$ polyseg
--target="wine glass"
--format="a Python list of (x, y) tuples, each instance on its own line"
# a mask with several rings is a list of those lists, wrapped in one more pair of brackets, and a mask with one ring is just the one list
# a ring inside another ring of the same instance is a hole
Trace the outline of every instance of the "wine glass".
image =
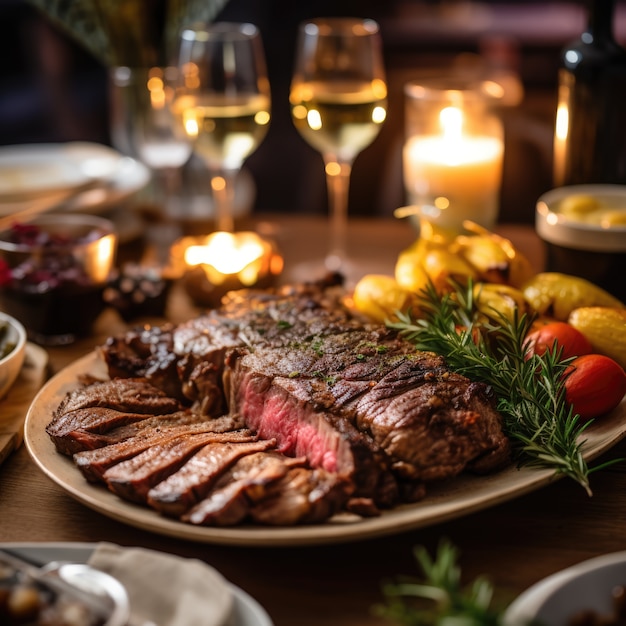
[(325, 261), (326, 270), (348, 274), (349, 268), (346, 247), (349, 182), (353, 163), (358, 154), (375, 139), (386, 116), (387, 94), (378, 23), (370, 19), (346, 18), (318, 18), (302, 23), (299, 28), (295, 67), (291, 85), (290, 98), (292, 117), (295, 127), (306, 141), (322, 154), (325, 165), (331, 219), (330, 246)]
[(186, 133), (193, 141), (194, 151), (205, 163), (210, 173), (216, 212), (216, 230), (230, 232), (234, 229), (233, 207), (235, 179), (244, 161), (258, 146), (266, 135), (270, 120), (270, 91), (260, 33), (254, 24), (244, 23), (218, 22), (213, 24), (186, 28), (182, 33), (178, 64), (180, 78), (172, 109), (181, 121)]
[(157, 261), (167, 263), (170, 245), (182, 234), (185, 217), (185, 207), (183, 197), (182, 171), (192, 152), (192, 142), (177, 125), (178, 121), (173, 115), (170, 109), (176, 83), (177, 68), (172, 66), (135, 67), (116, 66), (111, 70), (111, 138), (114, 147), (124, 154), (139, 160), (150, 170), (151, 183), (144, 198), (151, 208), (150, 219), (145, 221), (146, 235), (155, 245)]

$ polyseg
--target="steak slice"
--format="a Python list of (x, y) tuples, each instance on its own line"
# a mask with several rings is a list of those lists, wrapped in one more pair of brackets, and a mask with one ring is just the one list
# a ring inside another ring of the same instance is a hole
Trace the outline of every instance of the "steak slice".
[(237, 524), (245, 520), (254, 502), (262, 500), (271, 484), (286, 475), (290, 467), (304, 464), (306, 459), (288, 458), (274, 450), (247, 455), (240, 459), (222, 475), (206, 497), (181, 516), (181, 520), (197, 525), (220, 526), (229, 526)]
[(96, 436), (115, 428), (146, 420), (150, 416), (140, 413), (128, 413), (101, 406), (75, 409), (56, 416), (53, 422), (49, 424), (46, 430), (58, 451), (66, 455), (71, 455), (85, 449), (86, 442), (91, 434)]
[(184, 433), (148, 448), (133, 457), (115, 464), (104, 472), (103, 478), (110, 490), (126, 500), (145, 503), (150, 489), (178, 470), (190, 457), (207, 444), (222, 434), (208, 433), (194, 434)]
[(187, 409), (186, 410), (164, 415), (148, 416), (143, 415), (144, 419), (116, 427), (103, 433), (95, 433), (80, 429), (70, 432), (65, 436), (74, 440), (71, 445), (75, 446), (77, 452), (91, 450), (118, 443), (139, 435), (144, 435), (152, 431), (161, 431), (175, 427), (210, 422), (210, 430), (217, 432), (223, 432), (244, 428), (243, 420), (234, 416), (223, 416), (219, 418), (210, 418)]
[(254, 504), (250, 511), (251, 521), (267, 525), (289, 525), (320, 522), (328, 519), (341, 510), (346, 501), (345, 482), (342, 478), (321, 468), (315, 469), (298, 467), (290, 469), (285, 476), (270, 485), (268, 496)]
[(57, 408), (52, 422), (48, 428), (54, 429), (55, 419), (69, 412), (90, 407), (104, 407), (128, 413), (138, 413), (151, 415), (171, 413), (182, 408), (179, 402), (145, 379), (127, 377), (95, 382), (89, 385), (80, 387), (69, 392)]
[(263, 440), (240, 443), (227, 441), (223, 443), (211, 442), (194, 455), (177, 471), (151, 489), (148, 493), (147, 500), (149, 505), (160, 512), (169, 516), (178, 517), (204, 497), (209, 491), (217, 479), (234, 463), (243, 456), (266, 450), (274, 446), (275, 442), (270, 440)]
[(214, 441), (250, 441), (254, 439), (250, 430), (227, 431), (223, 428), (222, 423), (231, 424), (232, 420), (225, 418), (206, 419), (196, 424), (168, 426), (146, 429), (134, 436), (119, 442), (92, 450), (86, 450), (76, 453), (73, 457), (75, 463), (88, 481), (93, 482), (99, 482), (104, 481), (104, 473), (111, 467), (121, 462), (134, 457), (153, 446), (165, 444), (169, 441), (182, 435), (195, 435), (207, 433), (215, 433)]

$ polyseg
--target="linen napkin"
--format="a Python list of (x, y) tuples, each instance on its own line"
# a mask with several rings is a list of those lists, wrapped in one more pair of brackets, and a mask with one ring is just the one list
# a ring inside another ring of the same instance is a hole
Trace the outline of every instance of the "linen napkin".
[(233, 595), (227, 581), (215, 570), (198, 559), (185, 559), (172, 555), (142, 548), (126, 548), (110, 543), (99, 543), (88, 561), (89, 565), (115, 577), (124, 585), (129, 597), (131, 612), (131, 620), (135, 623), (150, 621), (159, 626), (226, 626), (233, 611)]

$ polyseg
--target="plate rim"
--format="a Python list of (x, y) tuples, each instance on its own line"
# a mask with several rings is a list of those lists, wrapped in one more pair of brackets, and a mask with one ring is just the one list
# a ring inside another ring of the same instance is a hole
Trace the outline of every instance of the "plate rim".
[(518, 626), (528, 620), (535, 618), (549, 596), (559, 588), (578, 576), (605, 566), (626, 561), (626, 549), (594, 556), (576, 563), (545, 577), (529, 587), (513, 600), (506, 610), (503, 616), (503, 626)]
[[(42, 551), (59, 551), (68, 553), (68, 559), (77, 562), (86, 562), (89, 556), (97, 547), (98, 542), (0, 542), (0, 548), (11, 548), (17, 550)], [(243, 614), (249, 617), (253, 616), (257, 622), (255, 626), (274, 626), (271, 618), (263, 606), (251, 595), (224, 577), (226, 584), (233, 594), (234, 603), (233, 610), (237, 612), (240, 618)], [(232, 626), (254, 626), (246, 623), (234, 623)], [(162, 551), (150, 549), (156, 552), (166, 553)], [(124, 549), (131, 546), (119, 546)], [(210, 564), (206, 563), (207, 567), (212, 567)]]
[[(77, 376), (87, 374), (106, 378), (106, 369), (98, 351), (94, 350), (70, 364), (48, 380), (35, 397), (27, 412), (24, 428), (24, 441), (29, 454), (41, 471), (79, 502), (108, 517), (141, 529), (172, 537), (206, 543), (246, 546), (293, 546), (316, 545), (365, 540), (405, 532), (459, 518), (521, 496), (564, 477), (551, 470), (511, 466), (493, 474), (479, 476), (463, 475), (436, 486), (430, 486), (425, 499), (417, 503), (400, 505), (376, 517), (360, 518), (346, 514), (320, 524), (285, 527), (273, 527), (257, 525), (240, 525), (232, 527), (197, 526), (165, 517), (146, 506), (125, 501), (102, 486), (88, 483), (69, 457), (59, 454), (44, 428), (65, 393), (79, 384)], [(615, 410), (585, 430), (584, 435), (588, 449), (584, 457), (589, 462), (626, 437), (626, 397)]]

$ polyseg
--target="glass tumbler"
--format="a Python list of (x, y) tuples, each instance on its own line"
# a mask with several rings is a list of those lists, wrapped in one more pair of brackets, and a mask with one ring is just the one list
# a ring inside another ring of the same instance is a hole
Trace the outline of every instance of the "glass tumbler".
[(90, 333), (94, 322), (105, 307), (103, 293), (114, 266), (117, 247), (117, 238), (112, 221), (97, 216), (77, 214), (45, 214), (25, 223), (18, 223), (0, 233), (0, 305), (3, 310), (22, 322), (31, 341), (47, 346), (68, 344)]

